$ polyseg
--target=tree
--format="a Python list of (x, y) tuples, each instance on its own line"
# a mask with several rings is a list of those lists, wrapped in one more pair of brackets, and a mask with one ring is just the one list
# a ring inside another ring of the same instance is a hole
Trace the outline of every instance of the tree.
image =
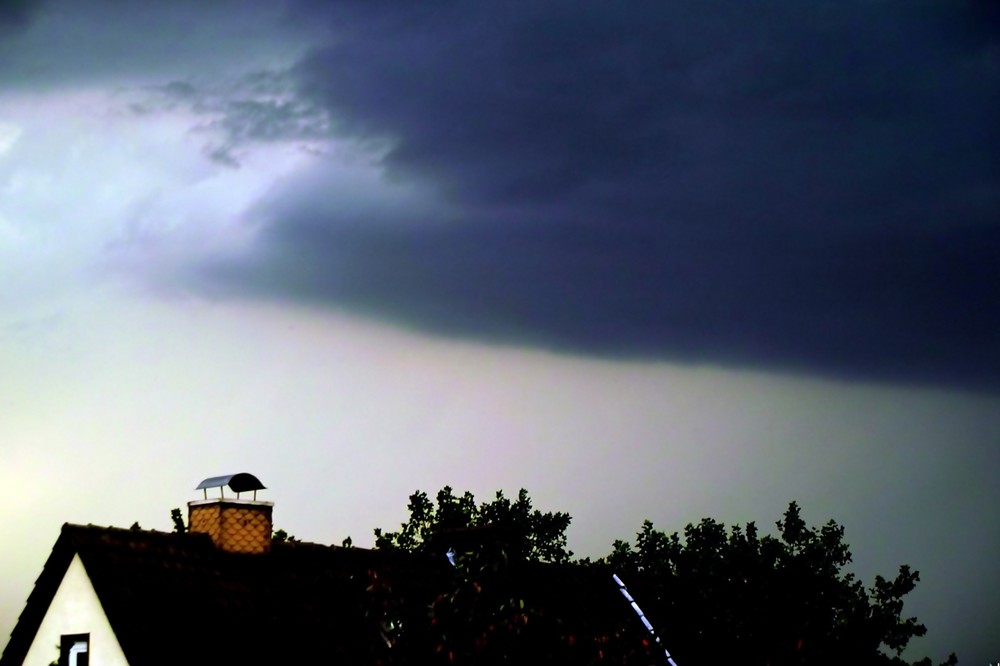
[[(819, 529), (807, 527), (793, 501), (777, 525), (780, 537), (760, 536), (754, 523), (729, 528), (709, 518), (685, 528), (683, 540), (676, 532), (668, 536), (645, 521), (634, 545), (618, 540), (605, 562), (619, 573), (680, 663), (733, 663), (778, 666), (789, 664), (844, 664), (903, 665), (900, 655), (912, 637), (922, 636), (927, 629), (914, 618), (902, 617), (903, 597), (914, 589), (920, 575), (903, 564), (893, 580), (878, 576), (868, 590), (853, 574), (842, 571), (852, 558), (842, 527), (832, 520)], [(958, 663), (953, 654), (946, 664)], [(931, 666), (926, 658), (918, 666)]]
[(429, 552), (436, 548), (488, 547), (495, 544), (502, 548), (504, 557), (516, 561), (524, 560), (557, 563), (568, 563), (574, 554), (567, 549), (566, 531), (572, 518), (566, 513), (545, 513), (532, 509), (531, 500), (526, 489), (521, 489), (516, 500), (512, 502), (499, 490), (493, 501), (477, 505), (473, 494), (468, 491), (457, 497), (450, 486), (446, 486), (436, 495), (436, 504), (430, 500), (425, 492), (419, 490), (410, 496), (408, 507), (410, 517), (397, 532), (383, 532), (379, 527), (374, 530), (376, 548), (412, 552)]
[(473, 664), (483, 666), (516, 663), (591, 664), (658, 664), (655, 647), (644, 641), (645, 632), (624, 601), (614, 597), (616, 612), (589, 614), (584, 621), (572, 616), (581, 611), (538, 583), (556, 577), (595, 590), (601, 581), (611, 586), (611, 572), (594, 572), (570, 563), (572, 554), (566, 547), (566, 531), (571, 519), (567, 513), (535, 511), (526, 489), (512, 502), (499, 491), (493, 500), (478, 505), (470, 491), (458, 496), (447, 486), (432, 500), (420, 490), (409, 498), (409, 519), (394, 533), (375, 529), (376, 549), (409, 553), (439, 564), (434, 593), (415, 601), (400, 590), (404, 581), (393, 577), (393, 570), (369, 570), (367, 615), (378, 624), (387, 648), (381, 663)]

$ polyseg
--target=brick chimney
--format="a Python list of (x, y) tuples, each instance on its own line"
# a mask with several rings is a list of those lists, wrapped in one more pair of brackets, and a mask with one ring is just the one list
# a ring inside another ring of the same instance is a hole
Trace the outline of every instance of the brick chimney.
[[(219, 549), (234, 553), (268, 553), (271, 549), (273, 503), (256, 500), (256, 491), (265, 488), (255, 476), (245, 473), (208, 478), (196, 487), (204, 491), (205, 499), (188, 502), (188, 532), (208, 534)], [(220, 488), (220, 498), (208, 498), (208, 488)], [(253, 491), (253, 500), (240, 498), (241, 493)], [(236, 494), (236, 498), (224, 496), (226, 487)]]

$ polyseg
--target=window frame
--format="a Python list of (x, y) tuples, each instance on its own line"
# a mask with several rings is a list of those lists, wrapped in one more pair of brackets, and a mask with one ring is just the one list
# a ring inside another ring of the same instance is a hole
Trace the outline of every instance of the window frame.
[(89, 666), (90, 638), (90, 633), (80, 633), (76, 634), (65, 634), (61, 636), (60, 647), (59, 666)]

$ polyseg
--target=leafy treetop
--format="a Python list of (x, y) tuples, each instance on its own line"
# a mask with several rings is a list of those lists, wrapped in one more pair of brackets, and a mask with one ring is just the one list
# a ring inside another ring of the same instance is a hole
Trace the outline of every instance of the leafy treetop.
[(458, 534), (478, 531), (489, 531), (503, 540), (505, 556), (513, 560), (528, 560), (556, 563), (568, 563), (574, 554), (567, 549), (566, 531), (571, 521), (569, 514), (560, 512), (543, 512), (532, 508), (531, 500), (526, 489), (521, 489), (516, 500), (512, 502), (499, 490), (492, 501), (477, 504), (471, 491), (457, 497), (449, 485), (437, 493), (436, 502), (430, 500), (426, 492), (418, 491), (410, 496), (408, 507), (410, 517), (397, 532), (383, 532), (379, 527), (374, 530), (376, 548), (400, 550), (410, 552), (424, 552), (433, 548), (443, 534)]
[[(760, 536), (754, 523), (729, 528), (709, 518), (685, 528), (684, 537), (655, 530), (649, 520), (644, 523), (634, 545), (618, 540), (605, 561), (630, 584), (630, 589), (680, 663), (803, 664), (843, 664), (904, 665), (900, 656), (911, 638), (924, 635), (927, 629), (914, 618), (902, 617), (903, 597), (914, 589), (920, 575), (903, 564), (894, 580), (878, 576), (868, 590), (853, 574), (842, 571), (852, 558), (842, 527), (832, 520), (818, 529), (805, 525), (796, 502), (792, 502), (777, 525), (780, 537)], [(931, 666), (931, 659), (923, 659), (916, 666)], [(958, 663), (953, 654), (945, 664)]]

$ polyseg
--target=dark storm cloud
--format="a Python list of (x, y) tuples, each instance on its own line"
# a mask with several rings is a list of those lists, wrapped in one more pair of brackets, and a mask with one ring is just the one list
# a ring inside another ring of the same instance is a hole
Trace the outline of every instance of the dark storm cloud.
[(232, 73), (235, 68), (263, 66), (291, 50), (308, 45), (312, 29), (308, 22), (291, 19), (286, 12), (286, 2), (249, 2), (245, 0), (216, 0), (206, 3), (199, 0), (134, 0), (126, 3), (116, 0), (0, 0), (0, 86), (4, 91), (53, 89), (108, 84), (127, 87), (175, 77), (180, 69), (189, 75), (211, 78)]
[(27, 25), (33, 14), (41, 3), (39, 0), (3, 0), (0, 4), (0, 31), (11, 28), (23, 27)]
[(339, 3), (328, 18), (335, 38), (296, 67), (303, 97), (329, 110), (339, 135), (378, 141), (389, 148), (381, 161), (390, 180), (419, 183), (450, 204), (448, 217), (424, 221), (417, 209), (344, 214), (306, 200), (276, 206), (255, 266), (216, 266), (213, 270), (261, 290), (347, 306), (446, 334), (466, 335), (586, 353), (745, 364), (872, 378), (1000, 387), (1000, 89), (1000, 43), (996, 10), (985, 3), (733, 2), (428, 4), (402, 9), (382, 3)]

